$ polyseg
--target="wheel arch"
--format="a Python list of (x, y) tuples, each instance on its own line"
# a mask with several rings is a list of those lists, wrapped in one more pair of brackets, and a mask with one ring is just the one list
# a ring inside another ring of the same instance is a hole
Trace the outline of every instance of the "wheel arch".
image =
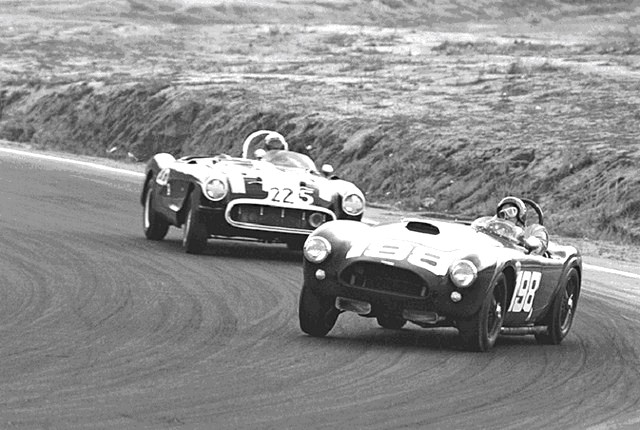
[(507, 265), (501, 271), (504, 275), (507, 282), (507, 306), (512, 301), (513, 295), (515, 291), (516, 279), (517, 277), (515, 268), (511, 265)]
[(554, 298), (558, 293), (561, 287), (567, 279), (569, 273), (573, 268), (576, 272), (578, 277), (578, 282), (576, 296), (576, 301), (580, 296), (581, 291), (582, 275), (582, 267), (575, 258), (567, 264), (565, 268), (559, 281), (554, 294)]
[(153, 169), (149, 169), (146, 174), (140, 199), (141, 204), (144, 206), (147, 192), (151, 179), (155, 176)]
[(177, 213), (177, 217), (178, 225), (182, 225), (185, 221), (188, 209), (189, 200), (192, 192), (196, 188), (196, 184), (189, 182), (189, 184), (180, 208)]

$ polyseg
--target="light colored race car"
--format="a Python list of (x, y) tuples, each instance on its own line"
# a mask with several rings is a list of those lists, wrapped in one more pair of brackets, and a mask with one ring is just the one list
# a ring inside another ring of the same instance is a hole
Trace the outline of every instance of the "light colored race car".
[[(203, 253), (209, 238), (250, 238), (267, 242), (281, 242), (293, 249), (301, 249), (305, 240), (314, 229), (331, 220), (342, 219), (358, 221), (362, 218), (365, 207), (365, 196), (353, 183), (336, 178), (330, 165), (324, 165), (320, 171), (307, 155), (289, 150), (289, 145), (281, 134), (268, 130), (258, 130), (243, 140), (241, 157), (235, 157), (224, 154), (213, 156), (187, 156), (177, 159), (167, 153), (156, 154), (148, 161), (141, 197), (144, 235), (151, 240), (163, 240), (170, 226), (183, 227), (183, 249), (189, 253)], [(274, 138), (282, 144), (277, 150), (265, 146), (266, 138)]]

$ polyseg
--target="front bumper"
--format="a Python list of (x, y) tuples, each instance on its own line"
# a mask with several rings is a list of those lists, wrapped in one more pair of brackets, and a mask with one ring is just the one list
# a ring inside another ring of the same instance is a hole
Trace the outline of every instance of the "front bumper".
[[(382, 263), (371, 263), (368, 268), (361, 270), (361, 262), (351, 263), (338, 270), (333, 269), (331, 265), (313, 264), (304, 259), (303, 268), (305, 285), (313, 289), (316, 294), (338, 298), (350, 299), (371, 304), (371, 310), (368, 316), (389, 315), (401, 316), (406, 319), (410, 315), (437, 315), (433, 323), (446, 320), (468, 319), (478, 311), (486, 291), (485, 286), (490, 283), (492, 274), (488, 271), (481, 272), (473, 286), (466, 289), (457, 289), (446, 276), (433, 276), (426, 279), (412, 271), (401, 267), (386, 266)], [(452, 297), (453, 292), (460, 293), (460, 301), (454, 301)]]

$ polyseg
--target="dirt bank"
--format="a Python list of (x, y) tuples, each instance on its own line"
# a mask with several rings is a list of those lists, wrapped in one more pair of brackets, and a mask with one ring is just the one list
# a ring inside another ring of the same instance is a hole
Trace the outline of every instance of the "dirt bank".
[[(519, 14), (499, 3), (493, 17), (470, 6), (455, 10), (476, 14), (462, 26), (459, 13), (429, 26), (399, 20), (417, 9), (415, 2), (377, 2), (378, 25), (344, 25), (354, 2), (331, 2), (332, 7), (344, 7), (340, 20), (307, 24), (266, 20), (266, 24), (177, 23), (168, 18), (188, 9), (157, 9), (158, 2), (129, 4), (127, 14), (96, 17), (85, 10), (77, 19), (62, 18), (49, 9), (15, 10), (11, 27), (4, 27), (4, 66), (0, 70), (0, 137), (77, 153), (144, 160), (157, 152), (238, 154), (242, 138), (257, 128), (274, 128), (286, 135), (296, 150), (306, 151), (320, 163), (333, 163), (341, 176), (352, 180), (366, 191), (369, 199), (405, 208), (447, 212), (471, 216), (490, 211), (498, 199), (505, 194), (522, 194), (536, 199), (545, 207), (551, 228), (566, 235), (596, 238), (619, 238), (640, 243), (640, 174), (640, 51), (637, 34), (637, 10), (624, 2), (612, 3), (597, 12), (589, 2), (555, 2), (557, 9), (521, 9)], [(229, 19), (240, 10), (213, 8), (199, 15), (227, 10)], [(279, 7), (278, 2), (265, 2), (264, 8)]]

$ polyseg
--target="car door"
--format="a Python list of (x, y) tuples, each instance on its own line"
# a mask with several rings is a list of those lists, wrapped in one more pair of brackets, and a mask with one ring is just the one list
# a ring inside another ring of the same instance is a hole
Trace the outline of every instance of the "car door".
[(520, 261), (519, 269), (517, 271), (514, 292), (511, 300), (508, 304), (505, 325), (524, 325), (532, 323), (545, 312), (551, 300), (563, 267), (561, 262), (544, 256), (536, 255), (524, 255)]

